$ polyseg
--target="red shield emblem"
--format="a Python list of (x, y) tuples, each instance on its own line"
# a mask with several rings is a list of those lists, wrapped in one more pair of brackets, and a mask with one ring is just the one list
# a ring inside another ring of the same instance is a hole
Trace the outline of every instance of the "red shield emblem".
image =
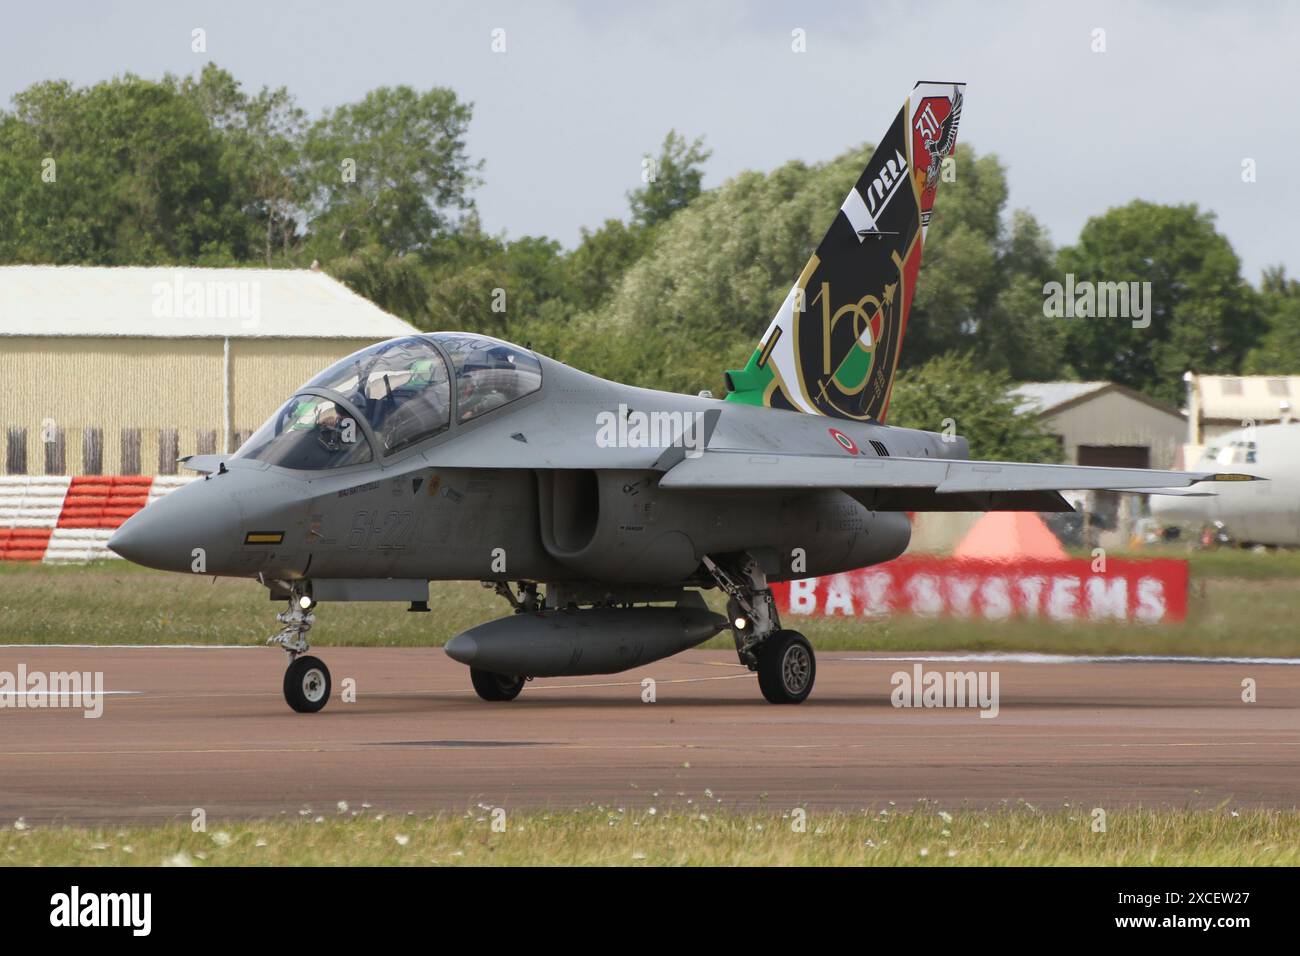
[(918, 103), (912, 115), (912, 162), (921, 196), (920, 206), (924, 223), (928, 221), (935, 197), (943, 159), (952, 155), (956, 145), (957, 129), (961, 111), (961, 93), (956, 91), (953, 99), (946, 97), (926, 97)]

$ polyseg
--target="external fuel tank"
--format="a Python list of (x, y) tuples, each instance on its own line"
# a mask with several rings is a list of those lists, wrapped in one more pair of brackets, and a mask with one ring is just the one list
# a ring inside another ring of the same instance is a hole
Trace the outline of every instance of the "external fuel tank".
[(446, 654), (461, 663), (496, 673), (515, 676), (571, 676), (615, 673), (655, 661), (700, 644), (728, 626), (726, 618), (705, 608), (685, 606), (663, 607), (648, 606), (621, 608), (550, 609), (535, 613), (523, 613), (481, 624), (453, 637), (445, 646)]

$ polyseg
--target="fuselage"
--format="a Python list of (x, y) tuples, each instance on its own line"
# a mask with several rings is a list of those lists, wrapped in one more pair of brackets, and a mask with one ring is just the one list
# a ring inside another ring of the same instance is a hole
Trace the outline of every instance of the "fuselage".
[[(911, 533), (905, 513), (870, 510), (841, 490), (726, 493), (676, 492), (658, 487), (666, 457), (698, 454), (706, 436), (709, 448), (844, 456), (966, 457), (966, 443), (954, 437), (620, 385), (536, 355), (541, 386), (463, 422), (459, 388), (450, 388), (446, 424), (435, 434), (385, 455), (377, 448), (367, 461), (341, 461), (336, 467), (290, 468), (248, 453), (255, 437), (217, 470), (157, 501), (128, 521), (113, 539), (113, 549), (136, 562), (167, 570), (290, 581), (307, 579), (535, 580), (677, 585), (697, 579), (702, 556), (742, 552), (758, 554), (772, 580), (830, 573), (887, 561), (905, 550)], [(362, 419), (357, 407), (330, 389), (318, 389), (320, 398)], [(382, 425), (363, 423), (361, 439), (380, 446)], [(385, 375), (385, 398), (398, 386)]]

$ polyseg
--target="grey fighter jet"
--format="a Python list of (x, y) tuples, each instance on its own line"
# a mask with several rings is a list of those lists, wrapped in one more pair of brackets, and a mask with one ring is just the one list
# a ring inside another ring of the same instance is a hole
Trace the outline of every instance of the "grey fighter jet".
[[(156, 569), (254, 578), (287, 605), (274, 641), (290, 654), (283, 692), (294, 711), (318, 712), (331, 696), (329, 669), (306, 651), (316, 604), (334, 601), (399, 601), (427, 611), (430, 580), (478, 580), (497, 591), (514, 612), (452, 637), (445, 653), (468, 666), (474, 689), (486, 701), (512, 701), (531, 677), (616, 673), (677, 653), (730, 629), (740, 661), (756, 672), (763, 697), (777, 704), (802, 702), (814, 687), (815, 657), (808, 640), (781, 624), (769, 583), (856, 569), (898, 557), (910, 542), (908, 511), (1069, 510), (1060, 489), (1153, 490), (1242, 475), (972, 461), (960, 436), (886, 426), (884, 422), (935, 194), (956, 143), (962, 85), (921, 83), (910, 95), (745, 366), (727, 373), (726, 399), (674, 394), (609, 382), (504, 341), (465, 332), (412, 335), (362, 349), (306, 382), (233, 456), (190, 458), (185, 463), (206, 476), (145, 507), (113, 534), (108, 546), (121, 556)], [(727, 616), (710, 611), (701, 593), (716, 587), (727, 595)]]

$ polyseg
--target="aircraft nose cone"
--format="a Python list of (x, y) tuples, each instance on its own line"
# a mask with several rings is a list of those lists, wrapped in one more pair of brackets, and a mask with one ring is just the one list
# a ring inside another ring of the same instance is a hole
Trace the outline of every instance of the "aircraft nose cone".
[(120, 556), (135, 563), (158, 570), (203, 572), (215, 570), (217, 559), (231, 549), (231, 509), (228, 499), (204, 494), (207, 490), (191, 486), (183, 487), (148, 505), (124, 522), (109, 538), (107, 547)]
[(455, 636), (444, 647), (446, 654), (454, 660), (467, 665), (472, 664), (478, 653), (478, 645), (476, 639), (468, 634), (463, 633)]
[(147, 563), (139, 559), (146, 553), (143, 543), (149, 536), (141, 530), (141, 523), (136, 521), (140, 512), (130, 518), (111, 534), (107, 542), (107, 547), (122, 558), (138, 563)]
[(137, 564), (161, 570), (176, 570), (189, 567), (189, 548), (181, 548), (181, 537), (189, 538), (195, 536), (157, 512), (173, 510), (160, 507), (163, 503), (159, 501), (151, 504), (131, 517), (110, 536), (106, 546), (120, 556)]

